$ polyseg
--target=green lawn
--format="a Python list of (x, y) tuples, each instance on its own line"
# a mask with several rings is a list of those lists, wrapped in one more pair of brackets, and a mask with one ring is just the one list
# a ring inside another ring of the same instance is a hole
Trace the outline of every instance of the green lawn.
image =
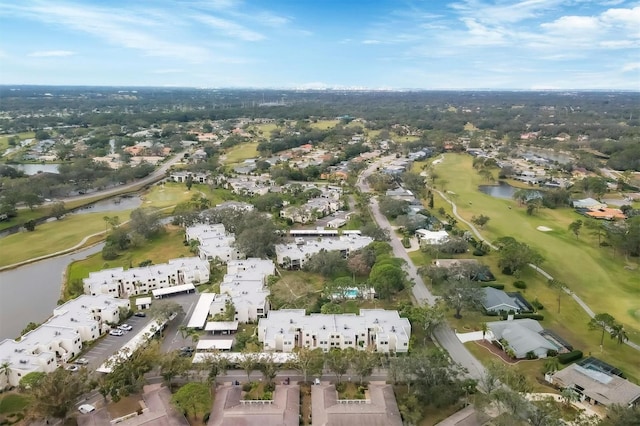
[(10, 392), (12, 393), (7, 393), (0, 397), (0, 414), (4, 414), (17, 413), (23, 411), (29, 404), (29, 398), (25, 396), (14, 392)]
[(310, 123), (310, 127), (314, 129), (326, 130), (334, 128), (340, 121), (341, 120), (319, 120), (316, 122), (312, 122)]
[[(85, 236), (105, 230), (105, 224), (103, 217), (107, 214), (103, 212), (68, 216), (60, 220), (42, 224), (37, 226), (34, 232), (23, 232), (7, 236), (2, 239), (2, 250), (3, 254), (0, 258), (0, 266), (4, 266), (69, 248), (79, 243)], [(118, 216), (121, 222), (128, 220), (131, 210), (126, 210), (111, 214), (108, 216)]]
[(67, 284), (75, 280), (80, 280), (89, 276), (89, 273), (107, 268), (122, 267), (128, 269), (131, 265), (136, 266), (144, 260), (150, 260), (155, 264), (164, 263), (174, 258), (195, 256), (189, 251), (189, 247), (183, 246), (184, 233), (181, 228), (169, 225), (166, 232), (150, 240), (143, 246), (138, 248), (134, 248), (121, 253), (117, 259), (109, 261), (102, 260), (101, 253), (97, 253), (83, 260), (76, 261), (70, 264), (67, 270)]
[(226, 152), (224, 163), (229, 164), (239, 163), (247, 159), (254, 158), (260, 156), (257, 150), (258, 142), (251, 142), (238, 145), (231, 148)]
[[(9, 148), (8, 140), (15, 135), (12, 134), (10, 135), (4, 135), (0, 136), (0, 154), (5, 152), (5, 150)], [(32, 132), (22, 132), (22, 133), (15, 134), (20, 137), (20, 140), (28, 139), (30, 138), (34, 138), (36, 133)]]
[[(640, 275), (624, 268), (625, 263), (621, 257), (614, 257), (610, 249), (598, 248), (596, 240), (585, 232), (577, 239), (568, 230), (568, 225), (581, 217), (569, 208), (552, 210), (543, 208), (533, 216), (528, 216), (524, 208), (518, 206), (515, 201), (494, 198), (477, 191), (478, 184), (486, 184), (472, 168), (472, 156), (447, 154), (444, 161), (434, 168), (439, 177), (436, 181), (437, 189), (443, 189), (442, 179), (447, 181), (443, 188), (455, 193), (454, 200), (458, 206), (458, 213), (469, 221), (473, 215), (483, 214), (492, 218), (481, 232), (490, 240), (505, 236), (511, 236), (536, 248), (547, 259), (541, 266), (554, 277), (564, 282), (596, 312), (608, 312), (625, 325), (630, 335), (636, 335), (640, 329)], [(537, 230), (538, 225), (551, 228), (552, 232), (542, 232)], [(444, 201), (436, 196), (436, 210)]]

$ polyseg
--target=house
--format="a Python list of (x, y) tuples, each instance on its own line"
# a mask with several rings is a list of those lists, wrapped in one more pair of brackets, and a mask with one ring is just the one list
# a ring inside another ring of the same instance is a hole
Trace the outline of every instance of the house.
[(210, 261), (215, 260), (219, 262), (225, 263), (231, 260), (244, 259), (244, 255), (235, 246), (235, 235), (232, 233), (227, 233), (223, 224), (216, 224), (212, 225), (206, 224), (195, 224), (186, 228), (185, 233), (185, 237), (188, 242), (194, 241), (198, 242), (197, 248), (200, 259)]
[(186, 183), (190, 176), (193, 183), (197, 183), (204, 184), (209, 182), (209, 173), (195, 173), (187, 171), (178, 171), (170, 174), (170, 179), (175, 182), (182, 183)]
[(385, 196), (392, 198), (396, 200), (411, 202), (415, 201), (415, 196), (412, 192), (401, 187), (394, 189), (390, 189), (386, 191)]
[(545, 379), (554, 385), (562, 389), (568, 388), (574, 390), (580, 397), (580, 401), (586, 401), (594, 405), (602, 405), (607, 406), (616, 405), (620, 405), (624, 407), (636, 405), (640, 402), (640, 386), (633, 383), (619, 376), (595, 367), (591, 361), (594, 358), (588, 358), (545, 377)]
[(591, 208), (584, 212), (585, 215), (595, 219), (610, 220), (620, 219), (623, 220), (628, 217), (619, 209), (611, 208), (604, 207), (606, 208)]
[(516, 359), (526, 358), (531, 354), (539, 358), (546, 358), (549, 351), (557, 351), (561, 348), (548, 340), (541, 334), (544, 330), (537, 321), (530, 319), (516, 319), (512, 320), (486, 323), (493, 337), (492, 340), (497, 342), (506, 352), (512, 351), (513, 355)]
[(322, 383), (312, 387), (312, 416), (314, 425), (325, 426), (333, 425), (370, 426), (402, 426), (402, 421), (392, 386), (383, 382), (371, 382), (368, 387), (368, 398), (363, 400), (338, 400), (338, 394), (334, 384)]
[(502, 311), (507, 312), (513, 311), (513, 312), (518, 313), (531, 310), (529, 306), (523, 304), (520, 298), (511, 295), (501, 290), (490, 287), (484, 287), (483, 289), (484, 295), (482, 304), (486, 312), (493, 312), (498, 313)]
[(606, 208), (607, 205), (596, 200), (592, 198), (585, 198), (587, 199), (575, 200), (572, 201), (572, 206), (577, 209), (595, 209)]
[(252, 426), (295, 426), (299, 425), (300, 401), (300, 388), (296, 385), (276, 385), (273, 395), (272, 400), (242, 400), (242, 386), (231, 384), (226, 384), (216, 389), (216, 395), (207, 426), (229, 426), (233, 425)]
[(258, 323), (258, 340), (264, 344), (264, 351), (292, 352), (296, 347), (321, 348), (325, 353), (334, 348), (341, 349), (351, 348), (359, 350), (371, 349), (381, 353), (407, 353), (411, 332), (411, 325), (408, 319), (400, 317), (398, 311), (378, 309), (360, 309), (359, 315), (351, 314), (312, 314), (307, 316), (304, 309), (283, 309), (275, 311), (270, 311), (266, 318), (260, 319)]
[(444, 230), (436, 231), (432, 231), (424, 229), (419, 229), (415, 231), (415, 234), (421, 244), (434, 245), (441, 244), (445, 242), (449, 239), (448, 233)]

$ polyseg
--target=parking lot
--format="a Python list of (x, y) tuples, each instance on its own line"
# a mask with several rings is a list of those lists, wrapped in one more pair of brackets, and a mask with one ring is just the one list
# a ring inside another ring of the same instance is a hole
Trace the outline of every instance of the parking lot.
[[(139, 317), (133, 316), (125, 321), (132, 327), (131, 331), (126, 332), (121, 336), (112, 336), (108, 334), (98, 339), (88, 351), (80, 356), (85, 359), (89, 362), (86, 366), (89, 370), (94, 371), (115, 353), (152, 320), (149, 316), (145, 317)], [(166, 352), (177, 349), (183, 346), (192, 346), (193, 342), (189, 339), (184, 339), (178, 329), (180, 325), (186, 324), (197, 302), (199, 296), (196, 292), (189, 294), (184, 294), (166, 298), (163, 300), (180, 304), (185, 312), (174, 319), (165, 330), (164, 337), (161, 348), (162, 352)]]

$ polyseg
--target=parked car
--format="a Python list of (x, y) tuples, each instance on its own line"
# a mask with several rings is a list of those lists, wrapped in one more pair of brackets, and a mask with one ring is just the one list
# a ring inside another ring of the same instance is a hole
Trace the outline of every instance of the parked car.
[(142, 311), (138, 311), (134, 313), (134, 316), (139, 317), (146, 317), (146, 313)]
[(117, 329), (113, 329), (109, 331), (109, 335), (114, 336), (122, 336), (125, 334), (123, 330)]
[(65, 367), (66, 370), (74, 372), (79, 370), (79, 367), (76, 365), (69, 365)]
[(85, 358), (80, 358), (76, 360), (75, 359), (75, 364), (82, 365), (86, 365), (90, 362)]
[(118, 326), (118, 329), (125, 331), (131, 331), (133, 327), (130, 325), (125, 323)]
[(96, 410), (95, 406), (94, 406), (90, 404), (83, 404), (78, 407), (78, 411), (82, 414), (86, 414), (92, 412)]

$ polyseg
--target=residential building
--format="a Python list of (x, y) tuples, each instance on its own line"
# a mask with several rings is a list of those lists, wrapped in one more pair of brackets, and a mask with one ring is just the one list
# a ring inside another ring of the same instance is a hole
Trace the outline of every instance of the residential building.
[(223, 224), (196, 224), (185, 229), (185, 239), (190, 242), (194, 240), (198, 241), (198, 252), (201, 259), (210, 261), (215, 260), (219, 262), (225, 263), (231, 260), (236, 260), (245, 257), (240, 251), (235, 248), (235, 235), (232, 233), (227, 233)]
[(531, 307), (527, 304), (523, 303), (522, 298), (491, 287), (484, 287), (483, 289), (484, 295), (482, 305), (487, 312), (493, 312), (498, 313), (503, 311), (508, 312), (512, 311), (515, 313), (519, 313), (525, 311), (530, 311)]
[[(275, 273), (275, 266), (272, 261), (255, 258), (227, 262), (227, 272), (220, 286), (220, 293), (228, 295), (233, 303), (236, 311), (234, 320), (242, 323), (253, 322), (265, 316), (269, 310), (269, 303), (268, 298), (270, 292), (267, 286), (267, 278)], [(227, 301), (222, 298), (216, 298), (211, 305), (211, 315), (221, 312), (220, 310)]]
[(276, 258), (279, 265), (289, 269), (301, 269), (309, 258), (323, 250), (328, 251), (340, 251), (345, 258), (355, 251), (363, 248), (373, 242), (372, 238), (356, 234), (342, 235), (336, 238), (324, 238), (308, 240), (301, 239), (294, 243), (276, 245)]
[(122, 267), (107, 269), (90, 273), (88, 278), (83, 279), (85, 293), (93, 295), (108, 294), (117, 297), (125, 298), (135, 295), (149, 293), (153, 290), (186, 284), (200, 284), (209, 281), (209, 262), (196, 257), (171, 259), (168, 263), (143, 267), (131, 268), (125, 271)]
[(226, 384), (216, 389), (216, 397), (207, 426), (227, 426), (232, 425), (255, 426), (297, 426), (300, 422), (300, 389), (298, 385), (276, 385), (273, 395), (272, 400), (242, 400), (242, 389), (240, 385)]
[(421, 244), (434, 245), (441, 244), (445, 242), (449, 239), (449, 235), (445, 230), (433, 231), (428, 230), (424, 229), (419, 229), (415, 231), (415, 234)]
[(340, 400), (334, 384), (324, 383), (312, 386), (311, 392), (313, 424), (321, 426), (337, 425), (368, 426), (376, 425), (395, 426), (402, 426), (403, 422), (398, 408), (392, 385), (381, 382), (370, 382), (368, 388), (368, 398), (361, 400)]
[(335, 199), (318, 197), (310, 199), (303, 206), (291, 206), (284, 208), (279, 215), (284, 218), (289, 219), (294, 222), (306, 224), (315, 221), (316, 219), (324, 217), (340, 209), (340, 201)]
[[(593, 367), (591, 363), (578, 362), (545, 377), (547, 381), (562, 389), (569, 388), (576, 392), (579, 396), (581, 401), (585, 401), (595, 405), (611, 406), (612, 405), (631, 406), (640, 404), (640, 386), (633, 383), (617, 375)], [(592, 358), (587, 358), (585, 362)]]
[(22, 336), (20, 341), (6, 339), (0, 343), (0, 364), (8, 364), (9, 372), (0, 376), (0, 389), (18, 386), (24, 376), (32, 372), (43, 372), (48, 373), (54, 371), (61, 363), (66, 362), (80, 354), (83, 343), (93, 341), (111, 327), (106, 323), (118, 323), (120, 319), (120, 309), (130, 309), (129, 301), (114, 298), (107, 295), (101, 295), (93, 296), (83, 295), (55, 308), (52, 316), (48, 321)]
[(175, 182), (182, 183), (186, 183), (186, 182), (190, 176), (192, 180), (192, 183), (196, 183), (203, 184), (209, 183), (209, 179), (210, 177), (209, 173), (196, 173), (188, 171), (177, 171), (170, 174), (170, 179)]
[(606, 208), (607, 206), (606, 204), (592, 198), (584, 198), (586, 199), (574, 200), (572, 201), (572, 205), (574, 208), (589, 209), (595, 209)]
[(493, 337), (493, 340), (498, 342), (505, 352), (512, 351), (515, 358), (519, 359), (526, 358), (531, 354), (539, 358), (546, 358), (549, 351), (553, 351), (557, 352), (562, 348), (543, 337), (543, 329), (537, 321), (530, 319), (515, 319), (511, 320), (494, 322), (487, 323)]
[(258, 340), (264, 344), (265, 351), (293, 352), (294, 348), (304, 346), (313, 349), (320, 348), (326, 352), (334, 348), (340, 349), (351, 348), (359, 350), (371, 349), (383, 353), (404, 353), (408, 351), (411, 330), (411, 326), (408, 319), (400, 317), (398, 311), (378, 309), (361, 309), (359, 315), (351, 314), (312, 314), (307, 316), (304, 309), (286, 309), (275, 311), (270, 311), (266, 318), (259, 319), (258, 328)]

